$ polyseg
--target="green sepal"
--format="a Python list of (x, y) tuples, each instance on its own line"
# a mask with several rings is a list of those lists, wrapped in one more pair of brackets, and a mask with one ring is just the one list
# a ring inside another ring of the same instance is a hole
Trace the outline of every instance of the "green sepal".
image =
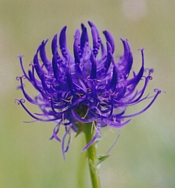
[(76, 126), (78, 130), (75, 136), (76, 138), (80, 133), (84, 132), (84, 127), (82, 126), (85, 126), (81, 123), (77, 123)]

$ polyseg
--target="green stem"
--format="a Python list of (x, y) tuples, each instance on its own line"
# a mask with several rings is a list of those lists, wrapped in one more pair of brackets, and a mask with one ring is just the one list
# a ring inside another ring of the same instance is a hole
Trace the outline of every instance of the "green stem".
[[(98, 173), (98, 169), (96, 165), (97, 163), (97, 159), (95, 143), (93, 143), (87, 150), (88, 163), (89, 167), (91, 180), (92, 186), (92, 188), (100, 188), (100, 182)], [(83, 130), (85, 134), (86, 141), (87, 145), (93, 137), (94, 135), (94, 128), (91, 123), (87, 124), (84, 124), (83, 126)]]

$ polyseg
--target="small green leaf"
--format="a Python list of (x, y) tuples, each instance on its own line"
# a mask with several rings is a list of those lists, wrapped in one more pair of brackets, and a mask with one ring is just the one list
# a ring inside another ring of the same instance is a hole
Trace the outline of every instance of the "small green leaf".
[(90, 167), (93, 172), (94, 174), (97, 167), (97, 165), (90, 159), (89, 161)]
[(98, 165), (107, 159), (110, 155), (99, 155), (98, 157), (98, 161), (96, 165)]

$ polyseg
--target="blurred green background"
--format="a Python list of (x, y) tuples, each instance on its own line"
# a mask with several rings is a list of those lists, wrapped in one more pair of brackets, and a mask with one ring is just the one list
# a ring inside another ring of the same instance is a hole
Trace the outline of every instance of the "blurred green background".
[[(85, 154), (80, 152), (84, 145), (84, 139), (82, 134), (77, 138), (73, 137), (70, 149), (66, 156), (66, 160), (64, 162), (61, 152), (61, 145), (55, 141), (49, 141), (54, 125), (53, 123), (38, 123), (24, 124), (22, 120), (32, 120), (21, 107), (14, 103), (14, 99), (23, 97), (21, 92), (16, 90), (17, 85), (16, 76), (21, 75), (21, 71), (17, 57), (20, 54), (24, 54), (24, 60), (26, 68), (31, 61), (36, 49), (42, 40), (48, 38), (52, 38), (55, 33), (59, 32), (64, 25), (68, 26), (67, 34), (69, 47), (72, 48), (73, 36), (75, 29), (79, 27), (82, 22), (86, 24), (89, 19), (96, 24), (100, 31), (107, 29), (113, 34), (116, 42), (116, 55), (120, 55), (123, 51), (120, 39), (120, 37), (129, 39), (135, 60), (134, 69), (139, 70), (141, 59), (138, 48), (145, 47), (145, 57), (146, 67), (152, 67), (155, 71), (147, 92), (153, 92), (153, 88), (159, 88), (167, 92), (161, 94), (151, 108), (145, 113), (133, 119), (131, 123), (125, 127), (121, 129), (120, 139), (111, 152), (111, 156), (101, 165), (100, 170), (101, 183), (103, 188), (175, 188), (175, 182), (175, 77), (175, 1), (155, 0), (90, 0), (83, 1), (79, 0), (75, 1), (37, 0), (0, 0), (0, 106), (0, 187), (5, 188), (44, 188), (53, 187), (76, 188), (79, 180), (83, 180), (86, 184), (85, 188), (90, 188), (89, 176), (86, 161), (84, 161), (85, 165), (85, 174), (78, 174), (78, 169), (82, 165), (81, 160), (85, 158)], [(99, 144), (98, 153), (105, 153), (114, 141), (117, 135), (117, 130), (112, 131), (108, 128), (103, 130), (103, 139)], [(131, 110), (138, 111), (143, 105)]]

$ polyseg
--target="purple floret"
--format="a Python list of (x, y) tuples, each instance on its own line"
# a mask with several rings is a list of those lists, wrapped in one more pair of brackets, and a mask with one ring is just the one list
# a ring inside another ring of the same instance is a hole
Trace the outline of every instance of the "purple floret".
[[(62, 143), (62, 151), (63, 155), (68, 151), (70, 143), (71, 132), (80, 132), (78, 123), (93, 123), (96, 128), (96, 132), (92, 140), (84, 147), (83, 152), (99, 137), (100, 129), (107, 126), (115, 128), (121, 128), (130, 122), (131, 118), (140, 114), (147, 110), (153, 103), (157, 97), (162, 92), (158, 89), (155, 89), (155, 94), (151, 96), (148, 94), (144, 95), (146, 89), (149, 82), (152, 78), (153, 69), (144, 68), (144, 54), (143, 49), (140, 50), (142, 59), (140, 70), (136, 73), (132, 70), (133, 58), (131, 50), (129, 45), (128, 40), (121, 39), (123, 45), (124, 51), (123, 55), (117, 61), (114, 55), (115, 49), (115, 45), (114, 40), (109, 31), (103, 31), (106, 42), (103, 43), (96, 26), (92, 22), (88, 22), (91, 30), (91, 36), (88, 33), (87, 29), (84, 24), (81, 24), (81, 32), (78, 28), (74, 33), (73, 56), (68, 49), (66, 39), (66, 26), (62, 29), (58, 38), (57, 34), (53, 37), (51, 45), (52, 59), (48, 59), (45, 48), (48, 40), (42, 41), (35, 53), (32, 64), (30, 64), (31, 69), (26, 72), (23, 66), (22, 56), (19, 56), (20, 63), (23, 75), (16, 78), (21, 82), (18, 88), (22, 91), (24, 96), (27, 101), (39, 107), (42, 113), (31, 113), (24, 104), (25, 100), (21, 99), (17, 100), (18, 104), (21, 104), (25, 111), (36, 121), (49, 122), (53, 121), (56, 125), (54, 129), (51, 137)], [(137, 104), (150, 98), (147, 106), (137, 112), (130, 114), (126, 114), (127, 107)], [(25, 90), (23, 80), (24, 78), (31, 83), (37, 92), (37, 94), (33, 99)], [(58, 136), (60, 126), (65, 126), (65, 134), (61, 140)], [(92, 38), (92, 44), (90, 47), (89, 37)], [(142, 82), (141, 89), (136, 88)], [(64, 143), (68, 136), (68, 144)]]

